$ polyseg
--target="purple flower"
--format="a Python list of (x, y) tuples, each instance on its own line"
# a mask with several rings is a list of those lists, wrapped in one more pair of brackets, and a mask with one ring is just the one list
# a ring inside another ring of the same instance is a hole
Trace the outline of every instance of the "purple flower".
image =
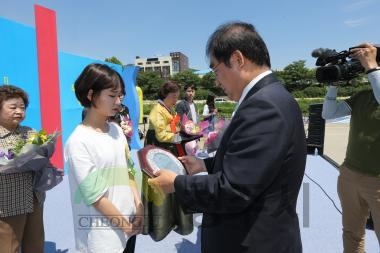
[(9, 150), (7, 154), (4, 155), (9, 159), (7, 160), (10, 160), (14, 158), (14, 152), (11, 150)]
[(2, 149), (0, 152), (0, 157), (4, 157), (5, 155), (5, 153)]

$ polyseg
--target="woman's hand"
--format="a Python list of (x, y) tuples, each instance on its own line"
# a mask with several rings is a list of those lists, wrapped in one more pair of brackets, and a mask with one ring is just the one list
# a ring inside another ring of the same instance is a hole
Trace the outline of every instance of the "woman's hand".
[(140, 202), (136, 204), (136, 212), (135, 216), (132, 221), (133, 229), (133, 231), (136, 231), (136, 234), (141, 234), (143, 230), (144, 218), (144, 207), (142, 203), (143, 202)]

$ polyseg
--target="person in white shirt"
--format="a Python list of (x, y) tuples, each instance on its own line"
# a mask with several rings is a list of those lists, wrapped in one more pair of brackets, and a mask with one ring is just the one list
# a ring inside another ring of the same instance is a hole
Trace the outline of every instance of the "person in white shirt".
[(198, 114), (196, 105), (194, 102), (195, 92), (196, 94), (196, 88), (194, 84), (186, 84), (184, 87), (185, 97), (183, 100), (179, 101), (177, 105), (176, 106), (176, 111), (181, 117), (181, 121), (184, 114), (185, 115), (186, 115), (188, 119), (194, 121), (192, 122), (197, 123), (198, 119)]
[[(196, 124), (198, 123), (198, 112), (197, 107), (194, 101), (195, 96), (196, 92), (196, 88), (194, 84), (187, 84), (184, 86), (185, 98), (177, 103), (176, 107), (176, 111), (181, 117), (181, 124), (185, 124), (184, 115), (186, 115), (187, 119), (190, 120)], [(190, 141), (185, 143), (185, 149), (187, 154), (195, 154), (197, 147), (197, 142), (195, 139), (194, 141)]]
[(203, 115), (205, 120), (209, 118), (214, 116), (217, 112), (217, 109), (215, 105), (215, 95), (211, 94), (209, 94), (206, 100), (206, 102), (203, 108), (202, 117)]
[(116, 253), (123, 252), (128, 238), (141, 232), (143, 221), (143, 208), (140, 196), (135, 186), (131, 184), (127, 159), (129, 152), (128, 144), (122, 130), (116, 123), (107, 120), (119, 112), (122, 92), (124, 85), (122, 78), (117, 72), (106, 65), (100, 64), (90, 64), (82, 72), (74, 84), (76, 97), (86, 109), (86, 114), (84, 119), (74, 130), (65, 144), (65, 159), (69, 168), (68, 172), (75, 232), (76, 248), (79, 252), (94, 253)]

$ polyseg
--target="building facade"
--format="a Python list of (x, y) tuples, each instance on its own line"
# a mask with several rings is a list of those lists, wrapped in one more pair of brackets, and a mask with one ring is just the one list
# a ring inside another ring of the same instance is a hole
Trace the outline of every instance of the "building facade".
[(140, 67), (140, 71), (147, 72), (158, 72), (163, 79), (168, 80), (172, 76), (178, 73), (189, 69), (189, 64), (187, 56), (180, 52), (171, 52), (169, 56), (164, 56), (148, 58), (141, 58), (138, 56), (136, 56), (134, 64)]

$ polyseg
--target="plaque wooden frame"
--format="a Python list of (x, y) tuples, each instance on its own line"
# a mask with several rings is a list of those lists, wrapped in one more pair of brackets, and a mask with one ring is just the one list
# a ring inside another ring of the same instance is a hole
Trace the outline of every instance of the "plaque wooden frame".
[(182, 163), (178, 159), (178, 158), (169, 151), (165, 149), (152, 145), (148, 145), (138, 151), (137, 153), (140, 164), (141, 170), (150, 177), (155, 177), (155, 172), (161, 169), (167, 169), (172, 171), (180, 175), (184, 175), (188, 173)]

